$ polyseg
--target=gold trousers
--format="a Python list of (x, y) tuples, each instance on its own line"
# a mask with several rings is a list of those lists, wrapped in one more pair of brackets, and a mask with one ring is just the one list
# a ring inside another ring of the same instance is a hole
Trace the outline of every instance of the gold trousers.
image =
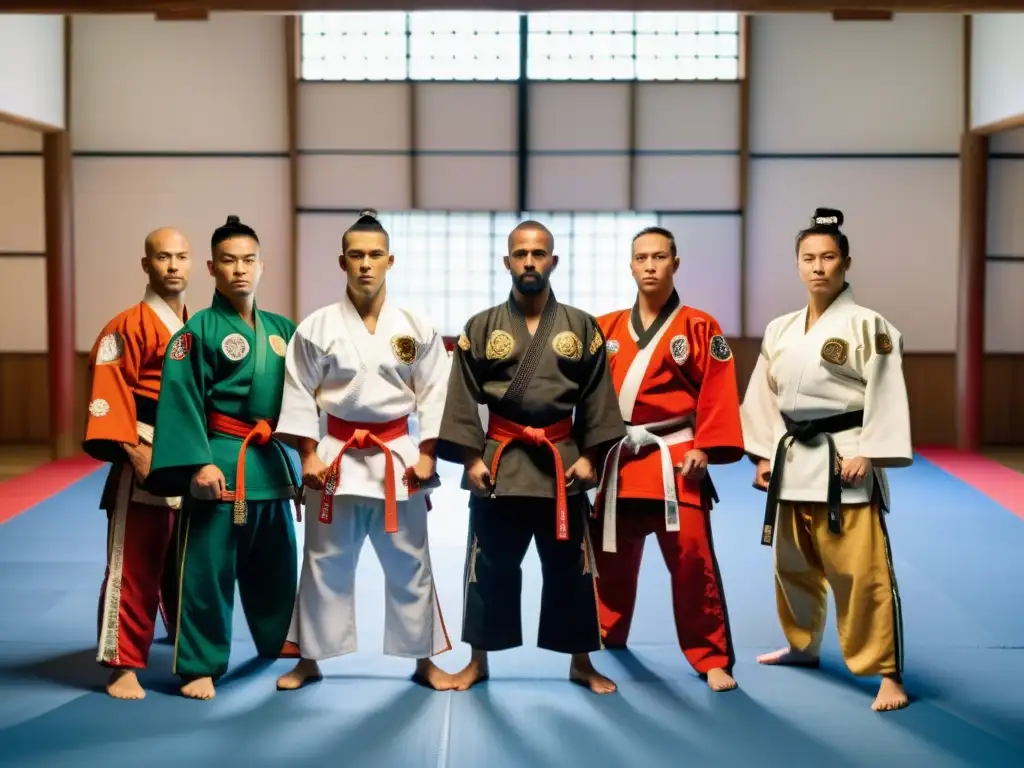
[(775, 546), (775, 577), (778, 614), (788, 644), (793, 649), (815, 655), (819, 654), (827, 613), (827, 587), (831, 588), (835, 599), (839, 640), (844, 658), (850, 671), (859, 676), (901, 676), (903, 669), (903, 648), (901, 607), (884, 517), (877, 502), (870, 504), (841, 506), (842, 533), (837, 535), (828, 530), (827, 506), (821, 503), (779, 502)]

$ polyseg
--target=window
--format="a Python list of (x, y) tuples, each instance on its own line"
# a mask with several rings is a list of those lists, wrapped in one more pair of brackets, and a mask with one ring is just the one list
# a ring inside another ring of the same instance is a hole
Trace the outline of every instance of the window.
[(389, 233), (396, 266), (388, 276), (389, 296), (406, 307), (429, 316), (444, 336), (458, 335), (471, 315), (505, 300), (512, 284), (501, 260), (507, 252), (507, 235), (521, 219), (538, 219), (552, 230), (560, 262), (552, 277), (552, 288), (560, 300), (596, 315), (633, 305), (636, 289), (628, 271), (631, 238), (642, 228), (659, 223), (657, 214), (631, 213), (527, 213), (521, 218), (512, 213), (460, 212), (414, 212), (381, 213), (380, 220)]
[(520, 72), (519, 14), (507, 12), (343, 12), (339, 13), (310, 13), (302, 15), (302, 78), (306, 80), (382, 81), (393, 80), (517, 80)]
[(408, 76), (406, 14), (399, 12), (385, 12), (367, 13), (350, 12), (346, 13), (318, 13), (304, 14), (301, 19), (301, 77), (306, 80), (405, 80)]
[(539, 12), (527, 14), (528, 33), (526, 62), (521, 66), (520, 31), (521, 14), (510, 12), (438, 12), (366, 12), (306, 13), (301, 16), (302, 79), (309, 80), (380, 81), (396, 80), (507, 81), (519, 79), (523, 67), (529, 80), (736, 80), (739, 75), (739, 14), (678, 12)]
[(739, 76), (739, 14), (665, 12), (625, 13), (538, 12), (529, 14), (527, 77), (534, 80), (734, 80)]
[(413, 80), (516, 80), (519, 76), (519, 14), (504, 12), (414, 12), (409, 15), (409, 77)]

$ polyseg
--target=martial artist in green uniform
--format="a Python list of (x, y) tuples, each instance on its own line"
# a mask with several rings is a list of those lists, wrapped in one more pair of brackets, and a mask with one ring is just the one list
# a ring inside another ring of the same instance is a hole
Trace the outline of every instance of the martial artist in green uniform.
[(287, 343), (296, 328), (292, 320), (256, 308), (255, 293), (264, 266), (256, 233), (233, 215), (213, 234), (208, 268), (217, 285), (211, 307), (194, 314), (168, 344), (157, 411), (151, 470), (146, 488), (184, 497), (179, 532), (180, 591), (173, 672), (184, 680), (182, 694), (204, 700), (214, 696), (214, 680), (228, 668), (236, 579), (246, 617), (259, 656), (273, 658), (288, 654), (284, 647), (297, 591), (297, 554), (291, 507), (299, 488), (297, 455), (271, 437), (281, 403)]

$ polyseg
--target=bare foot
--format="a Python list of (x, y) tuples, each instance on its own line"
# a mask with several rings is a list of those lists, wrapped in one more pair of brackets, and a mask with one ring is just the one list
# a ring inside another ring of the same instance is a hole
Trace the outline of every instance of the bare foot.
[(277, 690), (295, 690), (300, 688), (308, 682), (317, 682), (322, 680), (322, 674), (315, 660), (305, 659), (301, 659), (292, 670), (277, 679)]
[(124, 669), (119, 669), (112, 672), (106, 686), (107, 693), (114, 698), (128, 700), (140, 700), (145, 698), (145, 692), (138, 680), (135, 671)]
[(191, 680), (181, 687), (180, 692), (186, 697), (196, 699), (205, 700), (212, 699), (215, 695), (215, 689), (212, 677), (207, 676)]
[(467, 690), (479, 682), (486, 681), (489, 677), (489, 667), (485, 653), (479, 656), (475, 651), (470, 661), (464, 669), (452, 676), (451, 690), (463, 691)]
[(413, 678), (424, 685), (438, 691), (454, 689), (455, 684), (455, 677), (438, 667), (429, 659), (418, 659)]
[(909, 705), (909, 698), (901, 682), (889, 677), (883, 677), (878, 693), (871, 707), (875, 711), (890, 711), (902, 709)]
[(707, 686), (713, 691), (718, 692), (723, 692), (735, 689), (738, 687), (736, 682), (732, 676), (727, 673), (724, 669), (719, 668), (708, 670), (706, 677)]
[(765, 665), (793, 666), (802, 667), (817, 668), (820, 663), (819, 658), (815, 655), (793, 650), (787, 647), (767, 654), (763, 654), (757, 657), (758, 663)]
[(617, 688), (616, 684), (610, 679), (599, 673), (593, 666), (588, 654), (574, 654), (571, 662), (569, 676), (570, 680), (585, 687), (597, 694), (607, 694), (615, 692)]

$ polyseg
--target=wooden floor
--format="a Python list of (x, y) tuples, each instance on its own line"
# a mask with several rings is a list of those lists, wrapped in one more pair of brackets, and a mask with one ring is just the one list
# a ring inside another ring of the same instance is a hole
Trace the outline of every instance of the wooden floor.
[[(9, 446), (0, 445), (0, 482), (15, 477), (47, 462), (50, 457), (49, 447), (40, 445), (18, 446)], [(1020, 446), (1005, 446), (984, 450), (985, 455), (1002, 464), (1024, 474), (1024, 445)]]

